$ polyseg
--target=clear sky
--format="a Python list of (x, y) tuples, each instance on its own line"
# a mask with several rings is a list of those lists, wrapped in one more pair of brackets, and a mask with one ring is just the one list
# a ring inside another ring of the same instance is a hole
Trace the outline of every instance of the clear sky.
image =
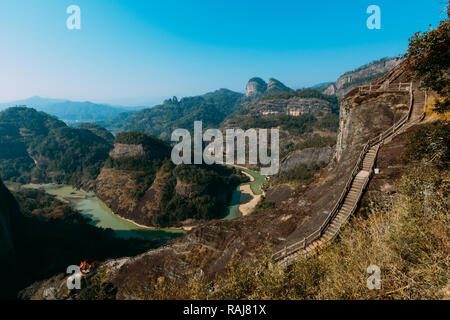
[[(46, 97), (129, 103), (174, 95), (183, 96), (200, 94), (220, 88), (227, 88), (242, 92), (248, 79), (256, 75), (266, 79), (273, 77), (294, 88), (313, 85), (320, 82), (333, 81), (341, 74), (373, 60), (388, 56), (396, 56), (406, 50), (409, 37), (418, 30), (427, 30), (430, 23), (434, 28), (444, 16), (441, 12), (446, 2), (442, 0), (346, 0), (338, 1), (316, 0), (305, 1), (265, 0), (204, 0), (200, 1), (150, 0), (144, 1), (94, 0), (0, 0), (0, 102), (8, 101), (38, 95)], [(67, 7), (74, 4), (81, 8), (81, 30), (70, 30), (66, 27)], [(381, 30), (370, 30), (366, 27), (367, 7), (374, 4), (381, 8)]]

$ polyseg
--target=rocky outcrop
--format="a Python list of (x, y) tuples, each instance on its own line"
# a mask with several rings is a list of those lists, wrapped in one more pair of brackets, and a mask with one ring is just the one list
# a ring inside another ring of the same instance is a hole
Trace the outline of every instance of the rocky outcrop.
[[(378, 76), (387, 72), (398, 65), (401, 60), (399, 59), (381, 59), (383, 60), (376, 61), (366, 66), (361, 67), (354, 71), (346, 73), (337, 79), (335, 86), (338, 90), (343, 88), (348, 85), (356, 82), (362, 79), (366, 79), (370, 77)], [(341, 96), (345, 94), (344, 92), (340, 92)]]
[(315, 164), (324, 163), (328, 164), (332, 157), (334, 153), (334, 147), (323, 147), (321, 148), (308, 148), (300, 150), (295, 151), (283, 160), (280, 166), (280, 172), (281, 174), (289, 171), (293, 169), (298, 165), (303, 164), (309, 166)]
[(248, 81), (246, 87), (246, 91), (245, 96), (253, 98), (261, 96), (266, 93), (272, 93), (288, 91), (292, 90), (279, 81), (273, 78), (270, 78), (268, 84), (262, 79), (258, 77), (254, 77)]
[(339, 162), (348, 157), (348, 153), (350, 149), (361, 148), (367, 141), (370, 136), (374, 137), (381, 133), (400, 120), (408, 112), (409, 100), (409, 95), (407, 92), (403, 93), (388, 93), (378, 92), (380, 93), (360, 94), (346, 97), (341, 103), (340, 118), (340, 126), (336, 148), (336, 160)]
[(136, 145), (132, 144), (124, 144), (116, 143), (115, 145), (114, 143), (114, 148), (109, 154), (112, 158), (117, 159), (124, 158), (137, 157), (144, 157), (146, 154), (142, 145), (140, 144)]
[(271, 116), (281, 114), (296, 116), (303, 114), (315, 114), (321, 111), (327, 111), (331, 112), (333, 105), (328, 101), (316, 98), (305, 98), (294, 97), (287, 99), (271, 99), (257, 100), (250, 103), (246, 108), (251, 111), (257, 112), (262, 116)]
[(248, 97), (255, 97), (264, 94), (267, 89), (267, 85), (265, 81), (262, 79), (257, 77), (253, 77), (255, 78), (250, 79), (247, 84), (246, 87), (246, 91), (245, 96)]
[(133, 173), (128, 171), (103, 168), (96, 180), (95, 185), (95, 193), (114, 213), (143, 225), (154, 226), (154, 221), (153, 217), (159, 214), (161, 210), (160, 205), (164, 192), (168, 189), (170, 181), (167, 174), (159, 172), (156, 177), (151, 186), (147, 189), (142, 197), (137, 197), (136, 192), (142, 188)]

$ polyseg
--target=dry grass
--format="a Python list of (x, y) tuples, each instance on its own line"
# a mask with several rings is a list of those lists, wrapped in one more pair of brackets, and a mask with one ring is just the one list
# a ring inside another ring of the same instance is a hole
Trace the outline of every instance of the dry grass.
[(426, 115), (425, 122), (432, 122), (442, 120), (449, 121), (450, 119), (450, 110), (445, 113), (439, 113), (434, 110), (436, 107), (436, 102), (438, 102), (440, 98), (437, 94), (430, 92), (427, 98), (426, 105)]
[[(381, 203), (371, 204), (368, 209), (369, 214), (367, 218), (357, 217), (346, 226), (339, 239), (311, 258), (298, 260), (289, 270), (282, 270), (272, 261), (270, 249), (264, 248), (260, 249), (254, 261), (245, 263), (238, 257), (232, 260), (225, 273), (210, 281), (200, 277), (194, 277), (182, 284), (168, 279), (157, 279), (152, 287), (138, 295), (138, 298), (149, 299), (439, 299), (444, 298), (449, 276), (449, 208), (450, 176), (447, 171), (443, 172), (430, 167), (415, 166), (398, 182), (396, 194), (385, 197)], [(378, 265), (381, 270), (381, 290), (368, 290), (366, 283), (369, 276), (366, 269), (371, 265)]]

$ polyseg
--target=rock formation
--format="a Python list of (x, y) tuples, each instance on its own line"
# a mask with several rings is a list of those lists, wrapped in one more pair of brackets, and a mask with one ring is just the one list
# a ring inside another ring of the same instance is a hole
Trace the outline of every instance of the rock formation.
[(401, 60), (396, 58), (389, 59), (385, 58), (380, 60), (375, 61), (367, 65), (360, 67), (353, 71), (347, 72), (338, 78), (336, 82), (318, 87), (319, 90), (326, 94), (331, 95), (336, 95), (340, 98), (342, 98), (355, 87), (365, 84), (376, 78), (381, 76), (395, 67), (399, 64)]
[(246, 91), (245, 96), (248, 97), (254, 97), (259, 96), (265, 93), (267, 89), (267, 85), (265, 81), (260, 78), (256, 77), (250, 79), (247, 84), (246, 87)]
[(334, 153), (334, 147), (322, 147), (320, 148), (309, 148), (295, 151), (283, 160), (280, 166), (280, 173), (289, 172), (287, 171), (294, 169), (297, 165), (303, 164), (308, 166), (313, 164), (324, 163), (329, 163)]
[(116, 159), (122, 158), (139, 157), (144, 157), (146, 154), (142, 145), (142, 144), (135, 145), (133, 144), (122, 144), (118, 143), (114, 145), (114, 149), (108, 154), (113, 158)]

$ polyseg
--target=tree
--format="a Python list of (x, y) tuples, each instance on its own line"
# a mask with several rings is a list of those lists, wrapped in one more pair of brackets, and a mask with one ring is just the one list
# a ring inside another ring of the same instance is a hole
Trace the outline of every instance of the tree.
[(413, 71), (414, 76), (418, 78), (423, 78), (423, 86), (436, 92), (442, 97), (441, 101), (437, 101), (435, 110), (440, 113), (447, 112), (450, 108), (450, 81), (449, 77), (450, 63), (450, 21), (448, 17), (450, 5), (447, 8), (447, 19), (443, 20), (436, 29), (432, 29), (426, 32), (417, 32), (410, 40), (408, 51), (404, 56), (408, 69)]

